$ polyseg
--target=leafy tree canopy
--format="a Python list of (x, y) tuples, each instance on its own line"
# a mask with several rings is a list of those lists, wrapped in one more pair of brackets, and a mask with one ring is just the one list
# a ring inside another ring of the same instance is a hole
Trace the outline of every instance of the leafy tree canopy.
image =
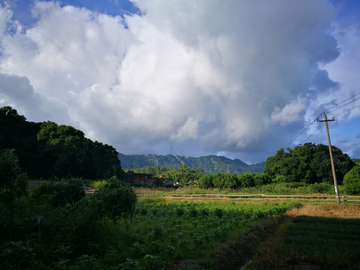
[(28, 122), (25, 117), (18, 114), (16, 110), (8, 106), (0, 108), (0, 148), (7, 149), (12, 149), (19, 159), (19, 166), (32, 178), (73, 177), (82, 177), (91, 179), (102, 178), (108, 178), (112, 176), (118, 175), (123, 172), (120, 165), (116, 150), (111, 146), (98, 142), (94, 142), (84, 136), (83, 132), (70, 126), (60, 125), (50, 121), (41, 123)]
[[(311, 143), (305, 143), (307, 144), (297, 146), (292, 149), (288, 148), (286, 152), (283, 148), (279, 149), (275, 155), (268, 157), (265, 164), (264, 173), (266, 173), (273, 179), (283, 180), (286, 179), (286, 182), (301, 182), (309, 184), (324, 182), (332, 184), (333, 180), (328, 146), (320, 144), (316, 145)], [(355, 164), (349, 157), (347, 154), (343, 154), (339, 148), (332, 146), (332, 150), (335, 167), (336, 175), (339, 184), (341, 184), (344, 176)], [(278, 176), (284, 176), (285, 178)]]

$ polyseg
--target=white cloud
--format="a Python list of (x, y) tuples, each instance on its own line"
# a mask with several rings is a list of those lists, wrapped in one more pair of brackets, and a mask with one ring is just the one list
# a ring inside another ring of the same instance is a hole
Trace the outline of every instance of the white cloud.
[[(146, 0), (135, 2), (143, 15), (125, 16), (124, 22), (120, 17), (113, 17), (70, 6), (61, 7), (57, 2), (34, 2), (33, 14), (37, 19), (36, 24), (27, 30), (5, 35), (1, 41), (3, 57), (0, 61), (0, 73), (19, 78), (26, 77), (32, 87), (25, 95), (36, 95), (41, 109), (34, 108), (33, 118), (38, 121), (46, 110), (53, 121), (70, 124), (81, 129), (92, 138), (113, 145), (118, 151), (126, 153), (151, 153), (166, 154), (170, 151), (182, 155), (197, 155), (221, 152), (250, 161), (261, 161), (281, 147), (284, 140), (291, 138), (299, 129), (288, 130), (288, 125), (301, 127), (304, 107), (309, 104), (311, 99), (333, 88), (332, 83), (326, 74), (319, 70), (318, 63), (324, 65), (338, 56), (336, 40), (326, 33), (335, 10), (326, 0), (281, 1), (219, 1), (215, 0), (179, 1)], [(0, 12), (0, 31), (9, 21), (10, 16), (5, 17), (1, 14), (10, 14), (9, 8), (3, 7)], [(321, 78), (315, 86), (311, 78)], [(22, 106), (20, 101), (15, 100), (15, 106)], [(0, 90), (3, 96), (11, 96)]]
[(289, 104), (282, 108), (276, 107), (274, 111), (272, 112), (271, 117), (274, 122), (278, 122), (282, 125), (285, 125), (290, 123), (299, 121), (301, 118), (300, 119), (300, 114), (305, 108), (305, 104), (306, 100), (303, 98), (298, 98), (297, 100), (293, 101)]

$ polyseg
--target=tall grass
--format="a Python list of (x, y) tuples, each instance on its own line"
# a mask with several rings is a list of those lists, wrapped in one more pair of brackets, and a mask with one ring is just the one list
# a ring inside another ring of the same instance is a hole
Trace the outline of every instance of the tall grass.
[(297, 209), (297, 208), (292, 209), (286, 213), (287, 215), (293, 218), (299, 216), (327, 217), (350, 218), (360, 218), (360, 206), (355, 204), (349, 204), (343, 203), (339, 205), (335, 203), (326, 203), (315, 205), (308, 204), (301, 208)]

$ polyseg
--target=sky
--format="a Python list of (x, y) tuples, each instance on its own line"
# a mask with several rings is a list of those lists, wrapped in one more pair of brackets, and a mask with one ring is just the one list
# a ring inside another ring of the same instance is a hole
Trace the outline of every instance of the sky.
[(37, 122), (52, 121), (60, 125), (70, 125), (83, 131), (86, 137), (111, 145), (124, 154), (170, 154), (197, 157), (213, 154), (241, 160), (250, 164), (264, 161), (279, 150), (305, 143), (327, 144), (325, 124), (315, 119), (324, 120), (324, 111), (329, 119), (336, 118), (329, 123), (331, 142), (352, 158), (360, 158), (360, 45), (360, 1), (356, 0), (235, 0), (68, 0), (62, 1), (0, 0), (0, 107), (11, 106), (30, 121)]

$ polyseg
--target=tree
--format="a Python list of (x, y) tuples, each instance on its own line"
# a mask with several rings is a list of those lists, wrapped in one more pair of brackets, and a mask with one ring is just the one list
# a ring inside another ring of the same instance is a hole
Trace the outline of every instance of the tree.
[(4, 150), (0, 149), (0, 206), (4, 203), (6, 209), (11, 212), (10, 213), (11, 220), (13, 215), (13, 209), (15, 206), (15, 200), (27, 194), (27, 189), (28, 185), (27, 176), (21, 170), (19, 166), (17, 157), (13, 154), (11, 150)]
[(266, 174), (265, 173), (261, 174), (260, 173), (256, 173), (253, 178), (254, 178), (255, 187), (256, 186), (260, 186), (268, 184), (271, 182), (271, 178)]
[(198, 183), (199, 187), (204, 189), (208, 189), (213, 187), (213, 183), (212, 182), (213, 176), (211, 175), (202, 175), (198, 181)]
[(19, 165), (27, 174), (29, 177), (36, 178), (65, 177), (84, 177), (92, 179), (97, 178), (106, 178), (123, 173), (117, 152), (113, 147), (99, 142), (93, 142), (89, 139), (85, 137), (83, 132), (70, 126), (60, 125), (50, 121), (42, 123), (27, 122), (25, 117), (18, 114), (16, 110), (8, 106), (0, 108), (0, 148), (5, 149), (13, 149), (17, 156)]
[[(286, 153), (282, 148), (273, 156), (268, 157), (265, 163), (265, 167), (263, 172), (268, 174), (273, 180), (280, 175), (286, 177), (286, 182), (301, 182), (309, 184), (324, 182), (327, 183), (332, 183), (333, 180), (328, 147), (321, 144), (317, 145), (310, 143), (305, 143), (307, 144), (296, 146), (294, 149), (288, 148)], [(343, 154), (341, 150), (332, 145), (332, 149), (336, 172), (337, 180), (338, 178), (340, 184), (344, 176), (355, 164), (349, 157), (347, 154)]]
[(238, 178), (242, 188), (254, 187), (255, 185), (253, 174), (249, 174), (246, 172), (242, 174), (238, 176)]
[(344, 185), (348, 193), (353, 194), (351, 195), (356, 195), (360, 194), (360, 166), (354, 166), (344, 177)]

